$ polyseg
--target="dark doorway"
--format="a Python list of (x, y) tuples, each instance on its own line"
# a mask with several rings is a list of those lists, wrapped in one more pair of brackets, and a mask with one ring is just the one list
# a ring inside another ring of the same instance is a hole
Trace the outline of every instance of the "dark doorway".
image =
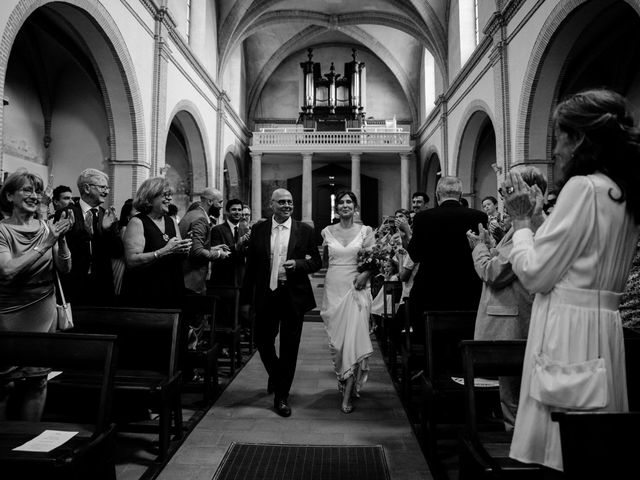
[[(313, 170), (312, 191), (312, 218), (315, 227), (318, 243), (323, 242), (320, 233), (323, 228), (330, 224), (332, 220), (331, 201), (331, 196), (336, 194), (343, 190), (350, 190), (351, 180), (351, 170), (337, 165), (332, 164)], [(380, 222), (378, 218), (378, 180), (361, 174), (361, 192), (359, 201), (360, 205), (360, 218), (364, 224), (376, 228)], [(288, 179), (287, 187), (294, 197), (294, 217), (299, 220), (302, 213), (302, 175)]]

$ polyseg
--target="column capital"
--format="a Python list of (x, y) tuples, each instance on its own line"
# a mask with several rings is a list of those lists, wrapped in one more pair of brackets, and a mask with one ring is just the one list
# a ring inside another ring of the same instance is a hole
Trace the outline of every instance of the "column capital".
[(313, 158), (314, 152), (302, 152), (301, 154), (303, 159), (309, 158)]
[(252, 158), (256, 158), (260, 159), (262, 157), (263, 153), (261, 152), (256, 152), (250, 151), (250, 154)]
[(363, 153), (361, 152), (349, 152), (351, 157), (353, 158), (356, 157), (361, 157)]

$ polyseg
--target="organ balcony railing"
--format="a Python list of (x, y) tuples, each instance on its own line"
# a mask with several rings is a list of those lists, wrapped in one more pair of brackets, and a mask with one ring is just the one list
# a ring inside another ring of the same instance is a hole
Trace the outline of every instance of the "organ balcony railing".
[(412, 150), (410, 139), (410, 132), (397, 128), (380, 127), (376, 126), (356, 128), (350, 128), (345, 131), (316, 131), (312, 129), (306, 129), (298, 127), (261, 128), (253, 134), (253, 140), (251, 150), (255, 152), (317, 152), (328, 151), (333, 152), (357, 150), (363, 152), (408, 152)]

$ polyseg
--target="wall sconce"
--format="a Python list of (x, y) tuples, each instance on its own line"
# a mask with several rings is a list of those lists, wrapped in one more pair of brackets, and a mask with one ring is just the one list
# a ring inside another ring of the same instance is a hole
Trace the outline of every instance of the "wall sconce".
[(499, 175), (502, 173), (502, 167), (496, 163), (492, 163), (494, 164), (491, 164), (491, 167), (496, 174)]

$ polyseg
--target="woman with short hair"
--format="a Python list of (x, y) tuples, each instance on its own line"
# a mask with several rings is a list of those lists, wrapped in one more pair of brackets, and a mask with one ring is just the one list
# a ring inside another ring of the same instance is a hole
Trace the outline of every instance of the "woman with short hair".
[[(41, 220), (37, 215), (44, 188), (42, 178), (25, 170), (10, 174), (0, 192), (0, 207), (11, 215), (0, 222), (0, 331), (50, 332), (55, 331), (57, 324), (56, 301), (54, 283), (54, 268), (61, 273), (68, 273), (71, 268), (71, 255), (64, 236), (71, 226), (71, 220), (65, 211), (58, 222)], [(0, 366), (0, 420), (7, 419), (7, 408), (16, 396), (22, 397), (20, 403), (14, 411), (18, 411), (18, 419), (36, 421), (40, 419), (46, 395), (46, 379), (49, 369), (40, 367), (18, 367)]]
[(184, 295), (184, 283), (182, 269), (182, 261), (191, 248), (191, 239), (181, 239), (177, 222), (168, 214), (173, 192), (167, 180), (161, 177), (146, 179), (136, 193), (133, 206), (139, 213), (130, 219), (124, 237), (125, 259), (127, 267), (124, 276), (122, 288), (123, 303), (133, 306), (164, 308), (181, 308)]

